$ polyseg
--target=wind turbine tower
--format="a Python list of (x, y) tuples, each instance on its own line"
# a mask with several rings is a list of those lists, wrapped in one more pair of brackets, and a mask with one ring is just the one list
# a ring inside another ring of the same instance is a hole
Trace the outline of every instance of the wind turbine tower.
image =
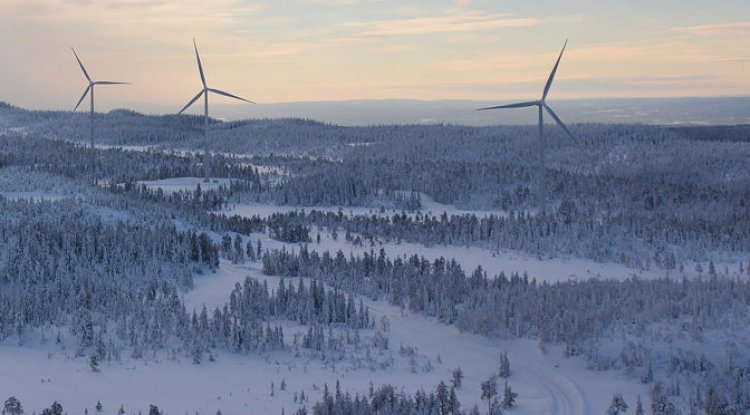
[(539, 155), (538, 190), (538, 200), (540, 211), (546, 211), (547, 193), (546, 154), (546, 145), (544, 133), (544, 110), (548, 113), (565, 132), (569, 136), (574, 139), (574, 137), (562, 121), (547, 103), (546, 100), (567, 44), (567, 39), (551, 72), (544, 88), (541, 100), (523, 102), (505, 105), (482, 108), (478, 111), (538, 106)]
[(128, 82), (106, 81), (93, 81), (77, 54), (75, 50), (71, 48), (78, 63), (84, 75), (89, 83), (83, 94), (74, 108), (74, 113), (88, 94), (90, 94), (90, 143), (92, 150), (94, 147), (94, 143), (95, 139), (94, 132), (95, 107), (94, 94), (95, 85), (118, 85), (131, 84)]
[(201, 61), (195, 40), (193, 40), (196, 57), (201, 80), (203, 87), (199, 93), (192, 99), (179, 111), (178, 115), (182, 114), (187, 109), (203, 95), (204, 101), (204, 178), (204, 182), (208, 182), (210, 173), (209, 162), (208, 137), (209, 121), (208, 98), (209, 92), (246, 102), (247, 103), (254, 104), (256, 103), (221, 90), (208, 87), (204, 73)]

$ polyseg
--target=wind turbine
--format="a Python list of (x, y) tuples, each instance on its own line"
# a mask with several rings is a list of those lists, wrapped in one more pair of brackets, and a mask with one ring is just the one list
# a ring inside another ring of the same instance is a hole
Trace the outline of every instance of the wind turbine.
[(203, 88), (196, 96), (192, 99), (179, 111), (178, 115), (182, 114), (187, 109), (203, 95), (204, 101), (204, 175), (205, 173), (204, 182), (209, 182), (209, 163), (208, 140), (209, 117), (208, 104), (208, 96), (210, 92), (243, 101), (252, 104), (256, 103), (224, 91), (208, 87), (204, 73), (201, 61), (195, 40), (193, 38), (194, 47), (199, 71)]
[(96, 81), (92, 80), (77, 54), (75, 49), (71, 48), (82, 71), (89, 83), (83, 94), (74, 108), (74, 112), (76, 111), (86, 96), (90, 91), (90, 138), (91, 148), (94, 149), (94, 119), (95, 115), (94, 94), (94, 89), (96, 85), (118, 85), (131, 84), (128, 82), (104, 81)]
[(546, 146), (543, 127), (544, 121), (543, 115), (545, 110), (565, 132), (569, 136), (574, 139), (574, 137), (562, 121), (546, 102), (546, 100), (558, 68), (562, 56), (565, 50), (568, 41), (566, 40), (558, 58), (550, 74), (544, 89), (541, 100), (523, 102), (506, 105), (496, 106), (478, 109), (480, 111), (487, 110), (516, 108), (537, 106), (538, 108), (539, 144), (540, 150), (539, 161), (539, 198), (539, 202), (541, 211), (546, 211), (547, 193), (547, 185), (545, 151)]

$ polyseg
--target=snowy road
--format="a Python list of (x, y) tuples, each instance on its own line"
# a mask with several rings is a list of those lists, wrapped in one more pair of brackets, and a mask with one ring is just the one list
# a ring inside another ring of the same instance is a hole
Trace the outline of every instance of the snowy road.
[(550, 409), (544, 413), (558, 414), (560, 415), (569, 414), (575, 414), (586, 415), (590, 413), (583, 396), (577, 385), (570, 379), (562, 374), (551, 371), (532, 363), (521, 361), (516, 361), (516, 376), (531, 385), (535, 385), (547, 393), (550, 403)]
[[(426, 318), (406, 312), (402, 313), (400, 309), (380, 302), (366, 302), (377, 320), (382, 316), (387, 316), (390, 323), (389, 336), (396, 345), (400, 340), (431, 357), (440, 354), (442, 362), (449, 368), (461, 367), (465, 375), (463, 391), (459, 392), (462, 402), (480, 404), (477, 399), (481, 382), (487, 379), (496, 370), (499, 356), (502, 351), (507, 351), (511, 362), (512, 374), (508, 381), (512, 388), (519, 393), (518, 401), (519, 407), (513, 410), (517, 414), (534, 414), (545, 413), (563, 415), (580, 415), (589, 413), (585, 399), (577, 385), (562, 373), (549, 369), (536, 362), (540, 360), (549, 360), (535, 347), (528, 348), (533, 343), (526, 341), (493, 341), (480, 336), (461, 333), (454, 327), (442, 324), (432, 319)], [(503, 384), (499, 384), (497, 389), (502, 390)]]

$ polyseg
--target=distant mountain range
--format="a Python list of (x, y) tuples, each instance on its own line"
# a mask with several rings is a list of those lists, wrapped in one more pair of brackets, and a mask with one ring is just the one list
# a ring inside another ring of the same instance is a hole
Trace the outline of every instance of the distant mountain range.
[[(362, 100), (356, 101), (283, 103), (255, 105), (214, 105), (211, 110), (213, 115), (229, 120), (249, 118), (304, 118), (342, 125), (418, 124), (435, 123), (444, 123), (468, 125), (518, 124), (533, 124), (537, 122), (536, 109), (523, 109), (477, 112), (476, 108), (513, 101), (465, 101), (457, 100), (435, 101), (403, 100)], [(713, 98), (649, 98), (562, 100), (552, 102), (556, 111), (567, 123), (638, 123), (668, 125), (723, 125), (750, 124), (750, 97), (717, 97)]]

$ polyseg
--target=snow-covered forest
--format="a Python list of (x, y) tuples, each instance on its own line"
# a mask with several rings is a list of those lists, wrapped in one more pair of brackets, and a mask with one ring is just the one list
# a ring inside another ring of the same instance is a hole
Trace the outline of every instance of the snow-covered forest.
[[(594, 124), (571, 125), (576, 140), (550, 129), (544, 174), (549, 183), (548, 209), (538, 210), (539, 161), (535, 127), (434, 125), (345, 127), (298, 119), (211, 121), (211, 182), (202, 182), (202, 118), (191, 116), (148, 116), (121, 109), (96, 116), (97, 148), (87, 148), (89, 119), (82, 114), (32, 111), (0, 104), (0, 397), (4, 413), (286, 413), (309, 414), (609, 413), (698, 414), (741, 414), (750, 412), (750, 142), (748, 126), (682, 127)], [(172, 381), (183, 393), (158, 391), (152, 386)]]

